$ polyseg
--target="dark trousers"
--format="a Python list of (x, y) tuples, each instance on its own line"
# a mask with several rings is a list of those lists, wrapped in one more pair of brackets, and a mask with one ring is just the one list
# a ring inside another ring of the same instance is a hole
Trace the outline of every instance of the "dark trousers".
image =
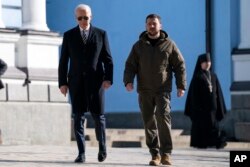
[[(103, 106), (104, 100), (104, 95), (103, 97), (104, 90), (101, 86), (101, 82), (100, 81), (100, 85), (94, 85), (94, 82), (92, 85), (88, 82), (88, 78), (83, 77), (81, 78), (75, 77), (77, 78), (71, 78), (69, 84), (69, 88), (71, 100), (72, 108), (74, 116), (74, 127), (77, 144), (79, 152), (79, 155), (85, 154), (85, 135), (84, 130), (85, 112), (90, 111), (92, 117), (95, 123), (95, 127), (96, 139), (98, 140), (99, 144), (99, 152), (106, 152), (106, 136), (105, 132), (106, 126), (106, 122), (104, 114), (104, 104)], [(96, 89), (92, 88), (96, 86)]]
[(160, 154), (162, 155), (167, 154), (172, 152), (173, 144), (172, 145), (171, 128), (170, 103), (170, 93), (160, 93), (156, 94), (152, 93), (139, 93), (139, 104), (141, 111), (144, 124), (146, 139), (146, 143), (152, 156), (154, 156)]
[[(84, 113), (78, 113), (74, 115), (74, 127), (75, 135), (79, 153), (79, 155), (84, 155), (85, 153), (85, 140), (84, 125), (85, 117)], [(93, 120), (94, 118), (95, 124), (95, 128), (96, 138), (99, 143), (99, 152), (106, 152), (106, 136), (105, 131), (106, 127), (106, 123), (104, 114), (97, 114), (91, 113)]]

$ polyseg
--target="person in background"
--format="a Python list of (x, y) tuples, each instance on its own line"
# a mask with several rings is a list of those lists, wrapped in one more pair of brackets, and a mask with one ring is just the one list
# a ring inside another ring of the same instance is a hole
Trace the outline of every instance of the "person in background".
[(123, 80), (127, 91), (132, 91), (134, 87), (133, 85), (135, 76), (137, 77), (137, 91), (139, 95), (139, 103), (144, 125), (146, 138), (146, 142), (152, 157), (148, 165), (157, 166), (161, 164), (166, 165), (172, 165), (170, 155), (173, 148), (171, 133), (171, 128), (170, 103), (172, 87), (172, 77), (174, 72), (175, 76), (177, 89), (177, 96), (180, 97), (184, 95), (186, 86), (186, 74), (184, 58), (174, 42), (169, 38), (167, 33), (162, 30), (161, 17), (156, 14), (151, 14), (146, 17), (146, 30), (140, 36), (138, 41), (134, 44), (125, 64), (124, 76)]
[[(7, 65), (1, 58), (0, 60), (0, 77), (4, 74), (7, 69)], [(1, 77), (0, 80), (0, 89), (4, 88), (4, 85), (2, 81), (1, 82)]]
[(207, 53), (199, 55), (188, 92), (186, 101), (184, 114), (188, 116), (192, 120), (191, 135), (191, 141), (190, 146), (198, 148), (206, 148), (211, 147), (222, 148), (226, 146), (225, 138), (224, 134), (220, 131), (219, 127), (219, 123), (224, 117), (226, 113), (226, 109), (224, 100), (220, 84), (216, 74), (209, 70), (211, 66), (210, 54)]
[(105, 134), (106, 122), (104, 112), (104, 90), (107, 90), (113, 84), (113, 61), (111, 56), (107, 34), (104, 30), (95, 27), (91, 24), (92, 16), (91, 9), (88, 5), (80, 4), (75, 9), (75, 17), (78, 25), (64, 33), (58, 72), (59, 74), (59, 87), (62, 94), (66, 96), (69, 90), (74, 120), (74, 128), (78, 149), (78, 155), (74, 162), (81, 163), (85, 162), (85, 137), (83, 124), (85, 119), (85, 113), (90, 112), (95, 122), (95, 129), (96, 137), (99, 143), (98, 161), (101, 162), (105, 160), (107, 155), (106, 144), (106, 132)]

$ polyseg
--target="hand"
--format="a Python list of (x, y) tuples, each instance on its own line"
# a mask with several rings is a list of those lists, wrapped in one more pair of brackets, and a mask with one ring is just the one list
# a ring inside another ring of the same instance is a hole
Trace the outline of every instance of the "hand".
[(177, 97), (181, 97), (185, 94), (185, 90), (179, 89), (177, 91)]
[(133, 90), (133, 83), (127, 83), (126, 86), (126, 90), (130, 92), (131, 91)]
[(111, 88), (111, 82), (109, 81), (103, 81), (102, 85), (105, 90), (109, 89), (110, 86)]
[(68, 91), (68, 86), (66, 85), (64, 85), (60, 87), (60, 90), (63, 95), (66, 96), (66, 95)]

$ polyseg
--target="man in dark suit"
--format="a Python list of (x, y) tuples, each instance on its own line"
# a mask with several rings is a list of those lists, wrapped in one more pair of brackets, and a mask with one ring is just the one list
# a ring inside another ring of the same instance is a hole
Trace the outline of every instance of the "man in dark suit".
[(90, 24), (92, 18), (91, 9), (88, 5), (80, 4), (75, 8), (75, 14), (78, 25), (74, 28), (64, 33), (63, 41), (59, 66), (59, 87), (62, 94), (66, 95), (69, 90), (74, 118), (74, 129), (79, 153), (75, 161), (77, 163), (85, 162), (85, 147), (84, 128), (83, 126), (85, 118), (85, 112), (91, 111), (90, 112), (95, 122), (95, 127), (96, 137), (99, 143), (98, 161), (101, 162), (105, 160), (107, 155), (106, 146), (105, 122), (104, 109), (104, 90), (109, 88), (112, 84), (113, 80), (113, 63), (109, 47), (107, 35), (105, 31), (95, 27)]
[[(2, 76), (5, 72), (7, 69), (7, 65), (1, 58), (0, 61), (0, 76)], [(4, 88), (4, 84), (2, 82), (0, 77), (0, 89)]]

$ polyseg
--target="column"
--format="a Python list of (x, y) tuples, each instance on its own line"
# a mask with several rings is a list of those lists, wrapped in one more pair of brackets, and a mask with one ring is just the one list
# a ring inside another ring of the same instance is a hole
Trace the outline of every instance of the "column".
[(226, 116), (230, 119), (230, 124), (234, 126), (230, 128), (234, 130), (233, 137), (239, 141), (250, 141), (250, 136), (247, 132), (250, 128), (250, 105), (249, 101), (250, 97), (250, 79), (248, 71), (250, 70), (250, 10), (249, 12), (250, 0), (239, 0), (240, 6), (240, 19), (239, 17), (240, 25), (240, 43), (237, 50), (233, 51), (232, 59), (233, 61), (233, 82), (231, 86), (231, 110), (234, 112), (231, 112), (230, 117)]
[(22, 29), (26, 29), (42, 31), (49, 31), (49, 29), (46, 22), (46, 0), (22, 0), (22, 12), (23, 16)]
[(5, 26), (2, 19), (2, 1), (0, 0), (0, 28), (5, 28)]
[(239, 49), (249, 49), (250, 47), (250, 11), (249, 9), (250, 5), (250, 1), (248, 0), (240, 0), (240, 42)]

